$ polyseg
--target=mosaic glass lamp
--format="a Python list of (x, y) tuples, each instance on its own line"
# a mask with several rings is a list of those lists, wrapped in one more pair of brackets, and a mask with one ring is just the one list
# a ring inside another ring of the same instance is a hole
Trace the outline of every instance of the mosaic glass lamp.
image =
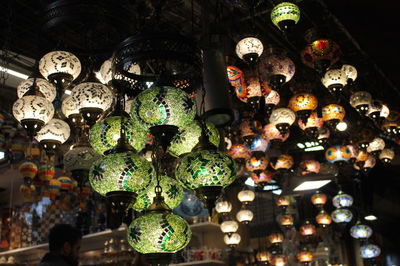
[(367, 150), (367, 152), (375, 156), (375, 157), (379, 155), (381, 151), (385, 148), (385, 141), (382, 139), (378, 137), (375, 137), (369, 144)]
[(270, 123), (266, 125), (265, 125), (263, 129), (262, 136), (268, 141), (274, 143), (274, 142), (277, 143), (286, 141), (288, 138), (290, 133), (289, 131), (287, 132), (283, 135), (282, 136), (279, 130), (278, 130), (274, 124)]
[(316, 220), (317, 224), (321, 226), (321, 227), (325, 227), (329, 226), (332, 222), (332, 219), (330, 215), (323, 210), (321, 210), (319, 214), (316, 216)]
[(226, 234), (224, 237), (224, 240), (225, 244), (232, 248), (237, 246), (240, 242), (241, 241), (241, 237), (240, 234), (236, 233), (234, 233), (230, 235)]
[(322, 208), (324, 204), (325, 205), (327, 201), (327, 197), (326, 194), (320, 193), (319, 191), (315, 191), (317, 192), (313, 194), (311, 198), (311, 203), (315, 206), (319, 208)]
[(299, 120), (301, 120), (305, 123), (310, 116), (312, 112), (313, 111), (317, 108), (318, 104), (318, 102), (317, 97), (310, 93), (299, 93), (290, 98), (288, 106), (292, 111), (294, 111), (299, 118)]
[(48, 122), (39, 132), (37, 132), (36, 138), (40, 143), (47, 154), (54, 154), (57, 149), (58, 149), (60, 145), (66, 142), (70, 136), (70, 128), (68, 124), (62, 120), (54, 118)]
[(288, 132), (289, 128), (294, 122), (296, 119), (296, 115), (291, 109), (287, 108), (278, 108), (273, 110), (270, 116), (269, 121), (271, 124), (275, 125), (275, 126), (281, 134), (283, 136)]
[(347, 83), (349, 83), (351, 85), (357, 78), (358, 74), (357, 69), (353, 66), (348, 64), (344, 64), (341, 69), (345, 74), (347, 78)]
[(255, 197), (255, 192), (251, 190), (246, 189), (241, 191), (240, 191), (237, 196), (239, 201), (244, 204), (249, 204), (254, 201)]
[(342, 92), (343, 88), (347, 83), (348, 78), (345, 72), (341, 69), (329, 69), (329, 70), (325, 72), (325, 74), (321, 80), (322, 84), (334, 95), (338, 93)]
[(321, 166), (319, 162), (315, 160), (304, 160), (299, 164), (300, 174), (303, 175), (314, 174), (318, 174), (320, 170)]
[(245, 209), (241, 209), (236, 215), (237, 221), (243, 224), (247, 224), (251, 222), (253, 220), (254, 216), (253, 212), (251, 210)]
[(393, 150), (388, 148), (386, 148), (382, 150), (379, 155), (379, 158), (384, 164), (389, 165), (392, 161), (395, 156), (395, 154)]
[(310, 251), (305, 250), (298, 252), (296, 256), (298, 261), (302, 263), (302, 264), (309, 265), (313, 260), (313, 253)]
[(362, 223), (358, 221), (355, 225), (350, 228), (350, 234), (353, 238), (358, 239), (367, 239), (372, 236), (373, 230), (368, 225), (360, 224)]
[(390, 111), (387, 105), (383, 103), (382, 102), (382, 101), (374, 99), (373, 101), (372, 99), (370, 106), (369, 106), (367, 115), (376, 122), (380, 125), (384, 120), (385, 119), (389, 116), (390, 112)]
[(245, 81), (243, 71), (238, 68), (239, 67), (233, 66), (227, 66), (227, 72), (228, 80), (233, 87), (236, 88), (243, 88), (244, 85), (245, 87)]
[(274, 175), (273, 171), (265, 170), (260, 173), (251, 172), (250, 175), (251, 179), (255, 182), (254, 183), (262, 187), (268, 183), (270, 183), (271, 182)]
[[(51, 102), (53, 102), (56, 96), (56, 89), (54, 85), (50, 83), (46, 80), (41, 78), (36, 78), (36, 85), (45, 98)], [(20, 83), (17, 88), (17, 94), (18, 98), (22, 98), (31, 88), (34, 84), (35, 80), (35, 78), (28, 78)]]
[(250, 172), (260, 173), (267, 168), (269, 161), (265, 154), (265, 152), (253, 152), (251, 156), (246, 162), (246, 169)]
[(341, 53), (340, 48), (337, 43), (332, 40), (323, 38), (321, 39), (317, 39), (313, 41), (306, 46), (301, 53), (301, 58), (303, 63), (308, 66), (317, 70), (322, 73), (332, 65), (336, 63), (340, 59)]
[(348, 194), (345, 194), (344, 192), (340, 190), (337, 195), (336, 194), (332, 200), (334, 207), (339, 208), (347, 208), (352, 206), (354, 201), (352, 196)]
[(252, 64), (256, 62), (263, 52), (264, 48), (262, 43), (258, 38), (252, 37), (246, 37), (239, 41), (236, 46), (236, 53), (239, 58), (250, 64)]
[(251, 154), (251, 153), (245, 144), (241, 143), (237, 144), (233, 144), (229, 150), (228, 153), (232, 158), (240, 164), (242, 163), (249, 158), (250, 158)]
[(218, 213), (222, 214), (226, 214), (230, 212), (231, 212), (232, 208), (232, 204), (228, 201), (220, 201), (216, 203), (215, 209), (217, 212)]
[(231, 220), (233, 221), (226, 221), (222, 222), (220, 226), (221, 230), (224, 234), (230, 235), (236, 232), (237, 232), (238, 228), (239, 228), (239, 224), (235, 221)]
[(381, 250), (377, 245), (373, 244), (366, 244), (360, 247), (360, 256), (364, 259), (373, 259), (379, 256), (381, 252)]
[(318, 129), (318, 134), (317, 139), (320, 144), (325, 144), (328, 140), (330, 136), (330, 130), (326, 127), (322, 127)]
[(283, 242), (284, 240), (284, 235), (282, 233), (276, 232), (274, 232), (270, 234), (267, 237), (268, 241), (273, 245), (274, 244), (279, 244)]
[(275, 201), (276, 205), (281, 208), (281, 209), (286, 210), (288, 206), (290, 206), (292, 202), (291, 203), (291, 199), (290, 196), (279, 196), (281, 197), (277, 197), (277, 199)]
[(327, 149), (325, 153), (325, 157), (328, 162), (333, 163), (343, 164), (343, 163), (348, 161), (351, 159), (352, 155), (350, 148), (346, 145), (341, 145), (343, 146), (337, 145), (335, 146), (333, 146)]
[(350, 100), (349, 100), (351, 105), (359, 112), (364, 115), (365, 115), (368, 113), (370, 104), (371, 104), (372, 98), (371, 94), (369, 92), (365, 91), (357, 91), (351, 95)]
[(308, 219), (300, 228), (299, 231), (301, 235), (305, 237), (309, 237), (315, 235), (316, 233), (316, 228), (313, 224), (312, 225)]
[(260, 101), (262, 97), (266, 97), (271, 89), (268, 86), (267, 82), (262, 80), (258, 77), (253, 75), (249, 76), (246, 76), (246, 79), (242, 87), (236, 87), (235, 90), (236, 96), (243, 102), (248, 103), (255, 111), (259, 107)]
[(265, 55), (260, 58), (260, 62), (258, 64), (258, 68), (259, 72), (264, 80), (268, 81), (268, 83), (273, 89), (279, 90), (283, 84), (289, 82), (295, 74), (295, 65), (292, 60), (282, 53), (274, 51), (271, 47)]
[(292, 215), (288, 214), (284, 214), (279, 217), (279, 224), (284, 227), (287, 228), (288, 228), (292, 227), (294, 223), (294, 219)]
[(337, 209), (333, 211), (331, 215), (332, 219), (335, 223), (340, 223), (338, 224), (344, 223), (348, 223), (352, 220), (353, 216), (352, 212), (349, 209), (345, 208), (337, 208)]
[[(94, 150), (100, 154), (104, 154), (108, 150), (115, 148), (120, 138), (121, 116), (112, 116), (98, 122), (91, 127), (89, 137), (90, 143)], [(138, 152), (142, 150), (145, 146), (147, 138), (147, 132), (139, 126), (134, 123), (134, 121), (124, 116), (122, 124), (125, 135), (128, 142)]]
[(280, 154), (275, 163), (271, 165), (274, 170), (279, 171), (286, 171), (290, 169), (294, 166), (294, 160), (292, 156), (288, 154)]
[(265, 106), (266, 114), (269, 115), (277, 104), (279, 104), (280, 100), (280, 96), (278, 92), (276, 90), (272, 90), (272, 88), (267, 95), (267, 96), (264, 97), (265, 101)]
[(300, 10), (298, 6), (293, 3), (289, 2), (281, 2), (272, 9), (271, 14), (271, 19), (274, 25), (278, 27), (280, 30), (285, 31), (291, 28), (296, 24), (297, 24), (300, 19)]
[(346, 113), (344, 108), (342, 106), (335, 104), (330, 104), (322, 108), (322, 119), (333, 129), (335, 129), (337, 124), (344, 119)]
[(63, 100), (61, 106), (61, 110), (65, 117), (69, 119), (69, 120), (75, 127), (79, 127), (84, 121), (82, 117), (79, 112), (79, 108), (76, 101), (71, 97), (73, 96), (69, 95)]

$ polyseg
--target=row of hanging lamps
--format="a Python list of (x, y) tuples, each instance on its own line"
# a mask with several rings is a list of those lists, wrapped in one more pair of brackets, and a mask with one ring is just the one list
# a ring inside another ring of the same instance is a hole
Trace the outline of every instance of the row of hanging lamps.
[(236, 215), (236, 217), (239, 223), (246, 224), (250, 223), (253, 219), (254, 215), (252, 211), (248, 209), (248, 205), (255, 200), (255, 192), (251, 190), (244, 188), (246, 189), (241, 190), (237, 195), (238, 200), (240, 201), (242, 205), (241, 208)]

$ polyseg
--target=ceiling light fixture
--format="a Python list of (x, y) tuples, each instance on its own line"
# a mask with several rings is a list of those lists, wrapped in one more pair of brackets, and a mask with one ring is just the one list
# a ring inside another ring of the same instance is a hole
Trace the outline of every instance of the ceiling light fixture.
[(302, 183), (293, 189), (295, 191), (302, 191), (318, 189), (326, 185), (332, 181), (330, 180), (319, 180), (315, 181), (306, 181)]
[(27, 75), (14, 70), (0, 66), (0, 71), (13, 76), (17, 77), (21, 79), (27, 79), (30, 77)]

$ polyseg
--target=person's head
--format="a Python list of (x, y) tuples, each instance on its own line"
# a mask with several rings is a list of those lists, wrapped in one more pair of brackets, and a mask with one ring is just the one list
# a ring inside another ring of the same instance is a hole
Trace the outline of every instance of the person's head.
[(75, 228), (70, 225), (66, 224), (57, 224), (50, 230), (49, 237), (49, 248), (50, 252), (56, 252), (74, 261), (78, 261), (79, 257), (80, 245), (81, 239), (82, 237), (80, 232)]

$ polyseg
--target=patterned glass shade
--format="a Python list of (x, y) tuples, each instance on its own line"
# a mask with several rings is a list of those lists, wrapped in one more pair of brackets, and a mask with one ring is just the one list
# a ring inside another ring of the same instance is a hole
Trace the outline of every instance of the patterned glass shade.
[(385, 147), (385, 141), (382, 139), (378, 137), (375, 137), (369, 144), (367, 150), (367, 152), (371, 153), (372, 152), (378, 152), (384, 149)]
[(344, 108), (342, 106), (335, 104), (330, 104), (322, 108), (322, 117), (324, 121), (329, 121), (334, 119), (343, 120), (345, 116), (346, 113)]
[(95, 191), (104, 196), (109, 192), (116, 191), (127, 191), (134, 192), (138, 194), (147, 189), (151, 185), (153, 177), (153, 168), (150, 162), (135, 153), (118, 153), (114, 154), (110, 154), (102, 157), (94, 162), (90, 168), (89, 177), (90, 184)]
[(379, 155), (379, 159), (383, 161), (390, 161), (388, 162), (392, 161), (395, 156), (395, 154), (393, 150), (388, 148), (384, 148), (386, 149), (383, 149)]
[(41, 129), (37, 134), (36, 137), (37, 141), (41, 142), (42, 141), (54, 141), (58, 142), (62, 144), (67, 141), (70, 135), (70, 128), (68, 124), (62, 120), (54, 118), (53, 118), (44, 126)]
[(108, 110), (111, 106), (113, 102), (114, 95), (110, 88), (100, 83), (94, 82), (83, 82), (74, 87), (71, 94), (72, 97), (76, 103), (79, 109), (84, 108), (99, 108), (104, 111)]
[(206, 186), (220, 186), (225, 187), (232, 183), (235, 179), (237, 169), (235, 161), (231, 157), (224, 153), (210, 150), (203, 150), (191, 153), (190, 153), (182, 158), (179, 162), (176, 169), (176, 176), (183, 186), (190, 189), (194, 189)]
[(228, 154), (234, 159), (246, 159), (250, 158), (251, 154), (251, 153), (248, 149), (245, 144), (233, 144), (229, 150)]
[(292, 111), (296, 112), (305, 110), (308, 111), (312, 111), (316, 109), (318, 105), (318, 102), (317, 97), (312, 94), (308, 93), (301, 93), (295, 95), (291, 98), (290, 98), (288, 106)]
[(243, 209), (237, 212), (236, 217), (238, 221), (238, 222), (243, 223), (247, 223), (252, 221), (254, 217), (254, 215), (252, 211), (251, 210)]
[(281, 215), (279, 219), (279, 223), (281, 226), (288, 227), (292, 226), (294, 224), (294, 220), (293, 216), (288, 214), (283, 214), (285, 215)]
[(260, 57), (264, 49), (262, 42), (258, 39), (254, 37), (248, 37), (239, 41), (236, 46), (236, 52), (237, 56), (242, 60), (245, 55), (252, 54), (256, 54)]
[(225, 244), (229, 246), (235, 246), (239, 244), (241, 240), (241, 238), (240, 234), (236, 233), (233, 233), (233, 234), (229, 236), (230, 235), (225, 234), (224, 239)]
[[(113, 78), (112, 73), (112, 58), (109, 59), (103, 62), (102, 66), (101, 64), (99, 79), (103, 84), (108, 84), (112, 79)], [(140, 75), (141, 71), (139, 65), (135, 64), (131, 64), (126, 70), (127, 72), (135, 74)]]
[(54, 112), (54, 107), (50, 101), (43, 97), (38, 96), (34, 96), (28, 95), (30, 96), (24, 96), (16, 101), (13, 106), (13, 114), (16, 119), (20, 122), (25, 119), (37, 119), (44, 122), (46, 124), (53, 118)]
[(321, 81), (324, 86), (329, 89), (333, 87), (344, 87), (347, 83), (347, 77), (345, 73), (342, 69), (329, 69), (325, 74)]
[(181, 217), (173, 214), (157, 213), (148, 213), (134, 220), (129, 226), (127, 232), (128, 241), (134, 250), (143, 254), (156, 253), (174, 253), (186, 247), (190, 241), (192, 233), (188, 223)]
[(184, 127), (192, 123), (196, 112), (196, 108), (195, 104), (188, 94), (182, 90), (174, 87), (152, 87), (142, 92), (134, 99), (131, 109), (131, 114), (132, 118), (137, 120), (142, 127), (147, 128), (160, 125), (173, 125), (179, 127)]
[(336, 63), (340, 59), (341, 53), (340, 48), (334, 41), (326, 39), (320, 39), (313, 42), (307, 45), (303, 50), (301, 54), (302, 62), (309, 67), (314, 68), (318, 65), (318, 61), (324, 61), (328, 62), (327, 67)]
[(317, 112), (313, 112), (307, 119), (306, 123), (303, 122), (302, 119), (299, 119), (298, 122), (299, 127), (303, 130), (308, 129), (306, 128), (317, 127), (318, 129), (321, 128), (323, 125), (323, 119), (319, 117), (318, 116)]
[(251, 172), (254, 171), (260, 170), (264, 170), (267, 168), (268, 164), (269, 161), (264, 152), (254, 152), (250, 158), (246, 161), (246, 169)]
[(225, 221), (221, 223), (220, 227), (222, 232), (225, 234), (235, 233), (238, 229), (239, 228), (239, 224), (235, 221)]
[(357, 224), (351, 227), (350, 230), (350, 234), (353, 238), (358, 239), (366, 239), (372, 236), (373, 230), (367, 225), (365, 225), (358, 223)]
[(331, 215), (332, 219), (335, 223), (347, 223), (351, 221), (353, 217), (353, 215), (351, 211), (345, 208), (339, 208), (335, 210), (334, 210)]
[(360, 105), (370, 105), (372, 100), (372, 97), (370, 93), (366, 91), (360, 91), (353, 93), (350, 98), (350, 104), (354, 107), (356, 107)]
[(314, 225), (307, 221), (305, 224), (300, 227), (299, 231), (302, 236), (310, 236), (316, 234), (316, 227)]
[(312, 195), (311, 200), (312, 204), (315, 205), (325, 205), (327, 201), (327, 196), (324, 194), (317, 192), (316, 193)]
[(277, 159), (276, 164), (272, 166), (275, 170), (284, 169), (288, 169), (292, 168), (294, 164), (294, 160), (292, 156), (287, 154), (281, 154)]
[(328, 139), (330, 136), (330, 132), (328, 128), (326, 127), (321, 127), (320, 129), (319, 127), (318, 134), (318, 140)]
[(351, 151), (347, 145), (341, 145), (343, 146), (338, 145), (330, 147), (326, 150), (325, 155), (326, 160), (331, 163), (340, 162), (345, 162), (350, 160), (352, 156), (352, 155)]
[(271, 89), (267, 95), (266, 97), (265, 95), (265, 104), (270, 104), (275, 105), (279, 104), (280, 100), (280, 96), (278, 92), (274, 90)]
[(74, 146), (73, 148), (65, 153), (63, 159), (65, 169), (70, 170), (68, 171), (81, 170), (89, 170), (92, 165), (94, 161), (98, 160), (101, 156), (97, 153), (89, 146)]
[(298, 261), (304, 263), (308, 262), (312, 262), (313, 260), (313, 253), (310, 251), (299, 251), (301, 252), (297, 253), (297, 257)]
[[(121, 116), (112, 116), (100, 121), (96, 123), (90, 130), (89, 139), (90, 143), (94, 150), (100, 154), (102, 154), (106, 151), (115, 148), (120, 137)], [(128, 141), (138, 152), (142, 150), (145, 146), (147, 138), (147, 132), (141, 128), (137, 125), (135, 125), (133, 120), (124, 117), (123, 126), (124, 131), (125, 129), (126, 138)]]
[(371, 259), (375, 258), (379, 256), (381, 252), (381, 250), (377, 245), (371, 244), (367, 244), (360, 247), (360, 256), (364, 259)]
[[(39, 90), (43, 95), (45, 98), (51, 102), (55, 99), (56, 95), (56, 89), (54, 85), (46, 80), (41, 78), (36, 78), (36, 84)], [(22, 98), (31, 88), (34, 82), (34, 78), (28, 78), (20, 83), (17, 88), (17, 94), (18, 98)]]
[(237, 88), (241, 88), (245, 86), (245, 81), (243, 73), (244, 72), (235, 66), (227, 66), (227, 72), (228, 80), (233, 87)]
[[(162, 189), (162, 195), (166, 204), (172, 209), (173, 209), (179, 205), (183, 199), (184, 194), (184, 190), (176, 180), (171, 178), (167, 176), (160, 176), (160, 185)], [(133, 207), (137, 211), (141, 211), (145, 210), (152, 204), (153, 200), (156, 195), (155, 192), (155, 188), (157, 184), (155, 177), (152, 183), (143, 193), (139, 194)]]
[(280, 75), (285, 77), (285, 83), (291, 80), (295, 73), (295, 65), (291, 59), (283, 55), (269, 54), (264, 56), (260, 59), (260, 63), (258, 64), (259, 70), (264, 80), (270, 80), (272, 76), (276, 75)]
[(267, 82), (261, 80), (257, 77), (248, 77), (244, 82), (242, 87), (235, 87), (235, 92), (237, 97), (243, 102), (247, 102), (249, 98), (256, 97), (260, 97), (268, 95), (269, 91), (271, 90), (268, 86)]
[(61, 108), (62, 112), (67, 118), (71, 115), (75, 115), (79, 114), (79, 109), (77, 103), (71, 95), (69, 96), (68, 96), (62, 101), (62, 105)]
[(288, 108), (276, 108), (278, 109), (274, 109), (271, 114), (269, 120), (270, 123), (275, 125), (280, 124), (287, 124), (292, 125), (296, 119), (296, 116), (294, 112)]
[(259, 151), (264, 152), (267, 150), (268, 146), (269, 143), (263, 138), (260, 136), (256, 136), (249, 145), (247, 142), (246, 145), (251, 152)]
[[(201, 128), (200, 123), (196, 121), (183, 128), (180, 128), (178, 132), (174, 137), (171, 142), (171, 144), (168, 150), (170, 154), (177, 157), (185, 153), (189, 153), (194, 147), (198, 142), (201, 135)], [(220, 136), (218, 130), (214, 124), (206, 122), (206, 134), (209, 139), (211, 143), (218, 147), (220, 140)]]
[(262, 125), (259, 121), (251, 119), (242, 119), (239, 129), (240, 129), (241, 137), (244, 137), (257, 135), (260, 133), (262, 129)]
[(267, 183), (271, 182), (272, 178), (274, 174), (274, 173), (268, 170), (263, 170), (265, 171), (261, 171), (261, 173), (256, 173), (252, 172), (250, 173), (251, 177), (251, 178), (255, 183), (256, 184), (260, 184)]
[(317, 224), (318, 224), (324, 227), (325, 226), (327, 226), (331, 224), (332, 223), (332, 219), (331, 216), (324, 211), (322, 211), (316, 216), (316, 220)]
[(306, 161), (302, 161), (299, 166), (301, 173), (301, 175), (307, 175), (312, 173), (317, 174), (319, 173), (321, 166), (319, 162), (315, 160), (304, 160)]
[(300, 18), (300, 10), (297, 5), (294, 4), (290, 2), (282, 2), (274, 7), (271, 12), (271, 19), (274, 25), (278, 26), (279, 28), (279, 22), (289, 20), (293, 21), (296, 25)]
[(217, 212), (218, 213), (229, 213), (232, 209), (232, 204), (230, 202), (226, 201), (220, 201), (216, 203), (215, 209)]
[(250, 190), (243, 190), (239, 192), (237, 196), (240, 202), (250, 202), (254, 201), (255, 197), (255, 195), (254, 191)]
[(335, 207), (338, 208), (344, 207), (345, 208), (350, 207), (353, 205), (353, 201), (354, 201), (352, 196), (348, 194), (346, 194), (342, 191), (339, 191), (337, 195), (332, 199), (332, 202)]
[(54, 51), (48, 53), (41, 58), (39, 62), (39, 70), (43, 77), (48, 79), (49, 75), (57, 73), (63, 73), (71, 75), (75, 79), (78, 77), (81, 71), (81, 64), (79, 60), (76, 56), (69, 52), (65, 51)]
[(357, 78), (357, 74), (358, 76), (357, 70), (354, 66), (346, 64), (344, 64), (341, 69), (345, 74), (347, 78), (348, 79), (352, 79), (350, 80), (355, 81)]
[(281, 233), (272, 233), (267, 236), (268, 241), (272, 244), (282, 243), (284, 240), (284, 235)]

